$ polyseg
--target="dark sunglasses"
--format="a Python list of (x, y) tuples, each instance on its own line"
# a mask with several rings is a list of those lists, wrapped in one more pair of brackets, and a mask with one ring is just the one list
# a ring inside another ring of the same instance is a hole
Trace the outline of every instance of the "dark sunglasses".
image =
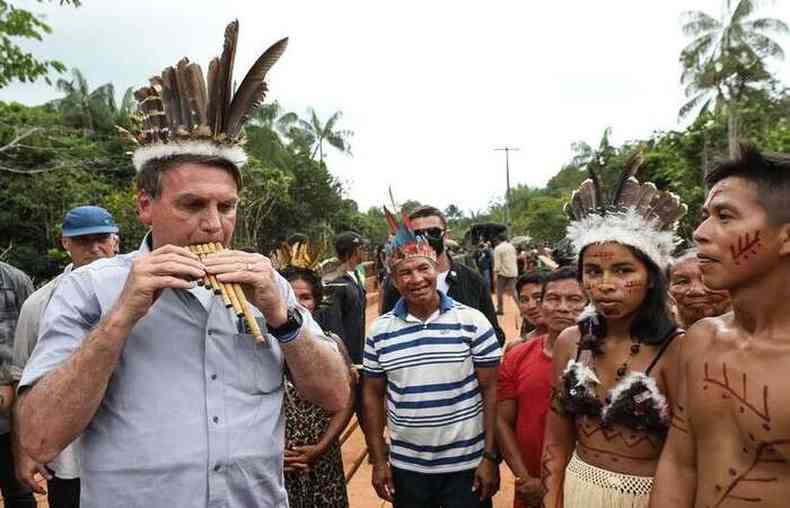
[(416, 229), (414, 231), (415, 235), (422, 236), (428, 238), (440, 239), (443, 238), (445, 232), (442, 228), (436, 227), (430, 227), (432, 228)]

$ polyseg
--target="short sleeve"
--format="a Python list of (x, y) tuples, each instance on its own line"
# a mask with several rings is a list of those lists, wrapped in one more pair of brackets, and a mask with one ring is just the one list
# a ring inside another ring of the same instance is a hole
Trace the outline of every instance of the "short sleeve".
[(502, 355), (502, 351), (493, 327), (486, 317), (478, 311), (473, 309), (468, 309), (474, 314), (475, 328), (476, 328), (475, 337), (472, 342), (471, 348), (473, 363), (476, 368), (485, 368), (498, 366)]
[(372, 334), (366, 338), (363, 356), (363, 374), (370, 377), (383, 377), (385, 374), (383, 369), (380, 364), (377, 350), (375, 344), (375, 335)]
[(516, 400), (517, 396), (516, 355), (511, 351), (503, 360), (498, 372), (497, 393), (497, 400), (501, 401), (508, 400)]
[(31, 386), (46, 374), (62, 365), (79, 347), (84, 339), (98, 322), (101, 316), (101, 308), (92, 287), (90, 277), (84, 273), (73, 273), (63, 279), (55, 291), (41, 318), (38, 341), (25, 367), (19, 384), (20, 388)]
[(28, 298), (22, 306), (17, 323), (14, 339), (14, 349), (13, 364), (20, 369), (24, 368), (31, 354), (38, 335), (38, 325), (41, 318), (39, 307), (35, 305), (34, 297)]

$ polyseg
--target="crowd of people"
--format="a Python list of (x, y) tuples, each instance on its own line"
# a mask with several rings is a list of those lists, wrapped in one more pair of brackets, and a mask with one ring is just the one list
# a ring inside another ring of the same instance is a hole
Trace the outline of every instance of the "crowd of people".
[[(439, 209), (427, 205), (397, 216), (385, 210), (391, 238), (378, 255), (386, 267), (379, 291), (380, 316), (366, 324), (367, 284), (359, 269), (366, 241), (352, 230), (334, 238), (338, 264), (332, 273), (319, 273), (316, 251), (299, 241), (275, 257), (231, 248), (245, 158), (240, 130), (248, 111), (262, 100), (264, 75), (285, 49), (283, 40), (265, 52), (231, 98), (230, 76), (239, 24), (228, 26), (223, 56), (212, 64), (207, 92), (180, 97), (192, 87), (171, 87), (173, 73), (203, 83), (201, 69), (183, 64), (169, 68), (136, 95), (145, 114), (133, 160), (138, 173), (137, 214), (149, 231), (135, 252), (118, 253), (120, 230), (106, 209), (88, 205), (71, 209), (63, 219), (61, 242), (73, 261), (61, 275), (34, 291), (30, 278), (12, 266), (0, 263), (0, 486), (7, 508), (36, 506), (31, 491), (47, 493), (50, 507), (346, 507), (348, 500), (339, 440), (355, 414), (368, 448), (372, 489), (397, 508), (488, 508), (500, 487), (500, 468), (508, 466), (515, 478), (513, 507), (622, 508), (785, 506), (790, 490), (786, 361), (790, 360), (790, 284), (790, 155), (763, 153), (745, 144), (737, 158), (719, 162), (708, 174), (704, 214), (694, 232), (695, 248), (677, 255), (676, 225), (687, 209), (676, 196), (635, 179), (639, 157), (632, 158), (614, 188), (604, 188), (595, 172), (568, 199), (572, 218), (563, 247), (536, 263), (522, 262), (505, 235), (479, 248), (478, 271), (454, 260), (446, 250), (447, 220)], [(497, 323), (508, 294), (517, 302), (524, 325), (509, 337)]]

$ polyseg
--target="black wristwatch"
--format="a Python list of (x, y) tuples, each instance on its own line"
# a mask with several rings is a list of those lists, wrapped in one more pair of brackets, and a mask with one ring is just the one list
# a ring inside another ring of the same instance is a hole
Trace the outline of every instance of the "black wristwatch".
[(489, 460), (498, 465), (502, 462), (502, 458), (498, 452), (496, 451), (483, 450), (482, 457), (485, 459)]
[(284, 323), (277, 327), (269, 327), (268, 332), (281, 342), (289, 342), (295, 338), (303, 323), (303, 318), (300, 312), (296, 308), (292, 307), (287, 310), (287, 318)]

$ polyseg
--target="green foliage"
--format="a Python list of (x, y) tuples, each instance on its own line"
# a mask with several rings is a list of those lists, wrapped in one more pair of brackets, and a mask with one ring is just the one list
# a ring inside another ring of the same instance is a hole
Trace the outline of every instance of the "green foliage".
[[(33, 107), (0, 102), (0, 197), (5, 205), (0, 210), (0, 252), (6, 251), (5, 258), (41, 282), (58, 273), (69, 259), (59, 244), (60, 226), (65, 212), (77, 205), (95, 204), (109, 209), (120, 227), (123, 252), (137, 249), (145, 233), (145, 227), (139, 223), (136, 211), (136, 188), (127, 146), (109, 128), (129, 113), (128, 107), (115, 108), (111, 83), (91, 91), (80, 72), (74, 71), (70, 82), (63, 81), (64, 99), (45, 106)], [(337, 232), (348, 229), (356, 230), (378, 243), (386, 240), (386, 223), (380, 210), (374, 208), (362, 214), (354, 201), (345, 197), (343, 188), (323, 162), (314, 160), (292, 143), (284, 143), (271, 122), (257, 121), (247, 130), (250, 161), (245, 167), (234, 241), (238, 247), (268, 253), (283, 239), (297, 232), (328, 243)]]
[[(32, 39), (41, 41), (44, 35), (51, 33), (51, 27), (30, 11), (14, 7), (11, 3), (5, 0), (0, 0), (0, 88), (7, 86), (14, 78), (23, 82), (31, 82), (43, 76), (49, 84), (47, 75), (51, 69), (61, 73), (65, 70), (65, 66), (57, 60), (39, 60), (31, 53), (25, 51), (14, 42), (15, 39)], [(61, 5), (65, 3), (79, 6), (79, 0), (61, 0)]]

